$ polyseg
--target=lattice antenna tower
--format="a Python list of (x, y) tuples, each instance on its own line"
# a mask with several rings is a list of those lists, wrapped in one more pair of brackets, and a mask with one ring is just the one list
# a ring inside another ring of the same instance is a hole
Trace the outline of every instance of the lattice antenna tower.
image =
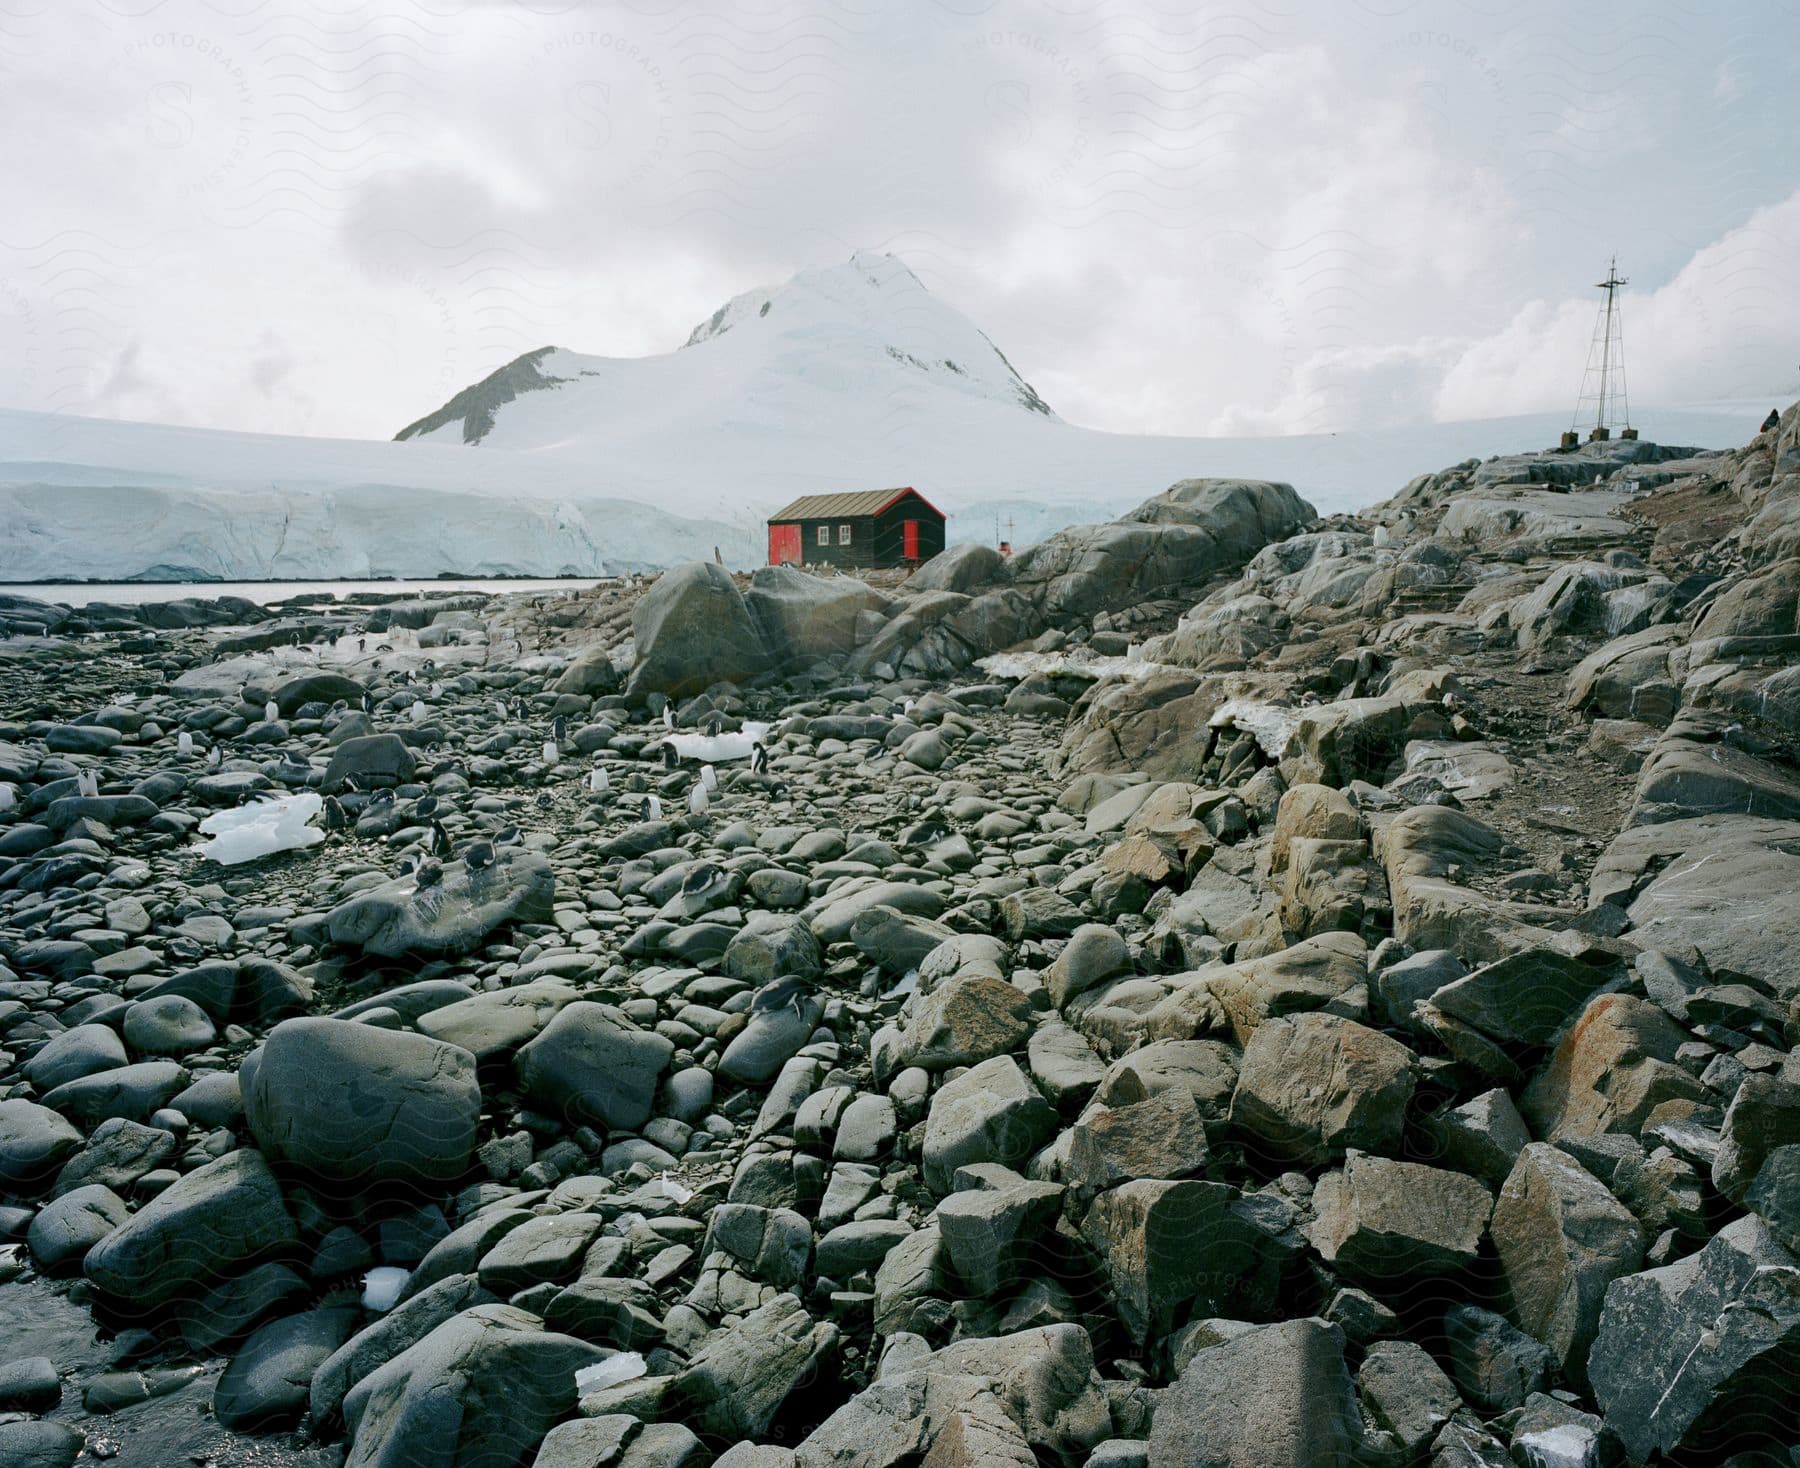
[(1590, 440), (1606, 440), (1614, 428), (1627, 430), (1622, 436), (1636, 437), (1629, 429), (1630, 419), (1622, 337), (1622, 317), (1617, 294), (1629, 281), (1617, 275), (1616, 256), (1609, 263), (1608, 277), (1595, 287), (1604, 292), (1604, 300), (1598, 311), (1581, 388), (1571, 427), (1577, 433), (1585, 425)]

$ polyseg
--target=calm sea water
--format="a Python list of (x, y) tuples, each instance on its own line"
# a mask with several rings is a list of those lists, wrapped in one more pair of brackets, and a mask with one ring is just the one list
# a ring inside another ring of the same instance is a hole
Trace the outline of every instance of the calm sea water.
[(190, 597), (213, 598), (234, 595), (263, 605), (301, 595), (327, 593), (344, 600), (359, 593), (427, 594), (477, 590), (493, 593), (588, 589), (601, 583), (595, 578), (494, 579), (230, 582), (156, 582), (0, 584), (0, 593), (75, 606), (102, 603), (133, 605), (171, 601)]

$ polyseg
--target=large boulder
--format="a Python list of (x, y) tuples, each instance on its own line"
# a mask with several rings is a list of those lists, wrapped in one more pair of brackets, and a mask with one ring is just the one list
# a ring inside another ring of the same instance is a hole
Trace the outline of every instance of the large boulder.
[(214, 1391), (213, 1414), (221, 1426), (236, 1431), (266, 1431), (295, 1421), (307, 1405), (310, 1380), (320, 1365), (341, 1347), (354, 1330), (359, 1313), (354, 1306), (335, 1305), (277, 1319), (256, 1330), (222, 1374)]
[(49, 1184), (65, 1160), (81, 1146), (81, 1132), (54, 1110), (23, 1099), (0, 1100), (0, 1187), (10, 1191), (27, 1191)]
[(1146, 1034), (1154, 1040), (1185, 1040), (1215, 1032), (1224, 1032), (1246, 1045), (1258, 1027), (1269, 1017), (1319, 1009), (1367, 979), (1367, 949), (1360, 936), (1334, 931), (1309, 938), (1271, 954), (1172, 980), (1178, 987), (1147, 1016)]
[(263, 1154), (325, 1181), (351, 1185), (443, 1183), (465, 1172), (475, 1143), (481, 1108), (475, 1057), (467, 1051), (420, 1034), (328, 1018), (306, 1017), (281, 1022), (240, 1067), (245, 1116)]
[(926, 1184), (939, 1194), (951, 1192), (957, 1168), (972, 1163), (997, 1162), (1014, 1167), (1021, 1166), (1056, 1127), (1054, 1111), (1011, 1056), (1000, 1055), (979, 1063), (940, 1087), (932, 1099), (925, 1126), (922, 1161)]
[(1522, 1097), (1521, 1112), (1537, 1135), (1548, 1141), (1618, 1132), (1637, 1134), (1655, 1110), (1666, 1101), (1683, 1100), (1699, 1104), (1709, 1101), (1707, 1089), (1675, 1062), (1676, 1053), (1689, 1036), (1658, 1007), (1629, 994), (1608, 993), (1593, 999), (1557, 1045), (1549, 1062), (1535, 1078)]
[(1768, 986), (1784, 998), (1800, 997), (1800, 974), (1791, 957), (1800, 947), (1800, 904), (1785, 902), (1758, 903), (1753, 915), (1746, 911), (1745, 894), (1800, 891), (1800, 821), (1725, 815), (1708, 815), (1633, 827), (1621, 832), (1596, 862), (1589, 884), (1589, 901), (1623, 906), (1632, 923), (1632, 941), (1640, 947), (1680, 951), (1692, 945), (1704, 954), (1716, 975), (1745, 977)]
[(1264, 1021), (1246, 1046), (1231, 1109), (1231, 1124), (1257, 1148), (1283, 1158), (1306, 1162), (1324, 1162), (1352, 1148), (1381, 1154), (1397, 1150), (1414, 1083), (1412, 1052), (1395, 1040), (1354, 1021), (1320, 1012)]
[(1344, 1338), (1338, 1328), (1312, 1319), (1298, 1319), (1262, 1327), (1197, 1354), (1157, 1404), (1148, 1442), (1148, 1462), (1154, 1468), (1271, 1468), (1275, 1465), (1305, 1465), (1309, 1468), (1350, 1468), (1362, 1459), (1363, 1429), (1356, 1395), (1343, 1355)]
[(473, 1305), (497, 1303), (472, 1273), (452, 1274), (430, 1284), (349, 1338), (314, 1369), (310, 1381), (310, 1409), (314, 1423), (322, 1428), (336, 1420), (346, 1392), (368, 1374), (419, 1341), (443, 1323)]
[(556, 693), (590, 697), (618, 692), (623, 680), (613, 661), (610, 649), (601, 642), (582, 649), (558, 677), (552, 687)]
[(1351, 1152), (1343, 1169), (1321, 1178), (1315, 1192), (1316, 1221), (1311, 1236), (1322, 1257), (1346, 1276), (1383, 1286), (1414, 1277), (1453, 1274), (1475, 1264), (1494, 1201), (1486, 1188), (1474, 1179), (1454, 1171)]
[(543, 978), (496, 990), (487, 990), (434, 1008), (420, 1015), (415, 1023), (422, 1033), (469, 1051), (482, 1063), (514, 1051), (540, 1033), (561, 1010), (578, 999), (578, 991), (557, 979)]
[(1202, 582), (1241, 564), (1267, 544), (1296, 533), (1316, 518), (1311, 507), (1287, 485), (1263, 481), (1203, 479), (1182, 481), (1115, 522), (1064, 529), (1020, 553), (1012, 562), (1013, 582), (1045, 616), (1090, 615), (1098, 610), (1124, 608), (1159, 594)]
[(817, 1376), (837, 1344), (838, 1328), (827, 1322), (814, 1322), (793, 1294), (781, 1294), (708, 1338), (669, 1388), (674, 1401), (690, 1406), (699, 1428), (728, 1441), (761, 1438), (792, 1391)]
[(332, 704), (340, 702), (359, 708), (365, 691), (364, 684), (343, 674), (321, 670), (302, 674), (288, 679), (276, 687), (270, 697), (283, 718), (292, 718), (300, 708), (310, 703)]
[(1573, 1379), (1580, 1381), (1609, 1283), (1638, 1269), (1645, 1245), (1640, 1223), (1603, 1185), (1568, 1154), (1545, 1142), (1524, 1147), (1496, 1202), (1489, 1229), (1501, 1270), (1509, 1319), (1552, 1350)]
[(537, 1107), (577, 1123), (628, 1130), (641, 1126), (652, 1113), (658, 1081), (675, 1048), (671, 1040), (637, 1026), (614, 1006), (581, 1000), (562, 1009), (539, 1036), (519, 1050), (514, 1063), (521, 1088)]
[(979, 543), (970, 542), (948, 547), (908, 576), (904, 589), (909, 592), (942, 591), (957, 593), (971, 593), (1004, 583), (1009, 577), (1010, 568), (1007, 559), (995, 548)]
[(1636, 1462), (1687, 1450), (1717, 1461), (1757, 1443), (1791, 1444), (1800, 1428), (1793, 1385), (1800, 1362), (1800, 1261), (1773, 1239), (1759, 1218), (1745, 1217), (1726, 1226), (1702, 1250), (1671, 1265), (1616, 1280), (1608, 1286), (1587, 1369), (1607, 1424)]
[(756, 568), (743, 598), (770, 654), (781, 661), (803, 665), (831, 655), (850, 652), (856, 646), (858, 621), (864, 612), (880, 611), (887, 601), (859, 579), (841, 576), (825, 578), (808, 574), (791, 565)]
[(577, 1392), (574, 1373), (609, 1356), (607, 1349), (548, 1330), (540, 1317), (508, 1305), (478, 1305), (448, 1320), (412, 1346), (363, 1377), (346, 1395), (342, 1408), (351, 1439), (346, 1468), (407, 1468), (428, 1463), (437, 1468), (514, 1468), (543, 1437), (551, 1425), (574, 1408)]
[(345, 740), (334, 750), (322, 782), (322, 789), (327, 793), (343, 790), (353, 781), (364, 786), (399, 784), (411, 779), (416, 769), (416, 759), (407, 745), (394, 733), (382, 732)]
[(368, 956), (386, 958), (447, 958), (464, 956), (476, 950), (493, 930), (508, 922), (549, 922), (556, 880), (550, 863), (541, 854), (505, 847), (494, 864), (476, 870), (461, 862), (447, 863), (437, 884), (420, 889), (411, 877), (402, 877), (355, 895), (326, 914), (326, 927), (332, 942), (362, 949)]
[(1095, 1373), (1092, 1343), (1084, 1329), (1074, 1324), (1057, 1324), (1003, 1335), (958, 1341), (933, 1352), (910, 1352), (904, 1361), (887, 1364), (875, 1382), (837, 1409), (795, 1448), (794, 1468), (894, 1468), (924, 1462), (935, 1468), (1030, 1468), (1039, 1461), (1082, 1464), (1111, 1428), (1106, 1396)]
[(241, 1148), (182, 1176), (86, 1253), (82, 1270), (95, 1287), (116, 1300), (144, 1310), (195, 1293), (260, 1258), (295, 1248), (299, 1237), (278, 1185), (261, 1153)]
[(741, 682), (768, 670), (775, 661), (759, 623), (730, 574), (719, 564), (695, 561), (670, 569), (637, 601), (632, 618), (635, 659), (627, 683), (627, 695), (638, 699), (654, 691), (685, 697), (720, 682)]
[(1237, 1190), (1209, 1180), (1142, 1180), (1130, 1181), (1099, 1195), (1081, 1222), (1081, 1235), (1101, 1262), (1112, 1289), (1114, 1306), (1129, 1336), (1139, 1344), (1165, 1333), (1189, 1301), (1203, 1299), (1208, 1309), (1219, 1308), (1258, 1264), (1257, 1235), (1237, 1210)]
[(900, 1044), (900, 1062), (934, 1072), (970, 1065), (1021, 1047), (1032, 1031), (1032, 1006), (1027, 996), (1016, 987), (998, 979), (977, 974), (957, 975), (939, 983), (930, 993), (916, 998)]

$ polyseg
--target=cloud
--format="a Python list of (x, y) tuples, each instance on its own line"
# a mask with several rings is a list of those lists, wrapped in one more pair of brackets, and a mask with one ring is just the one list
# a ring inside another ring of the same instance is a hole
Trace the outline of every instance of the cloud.
[(228, 17), (202, 0), (141, 7), (75, 0), (38, 10), (10, 31), (0, 126), (42, 142), (0, 156), (0, 340), (30, 349), (0, 366), (0, 404), (84, 412), (151, 412), (211, 426), (383, 437), (518, 353), (549, 342), (610, 356), (669, 350), (729, 296), (863, 247), (892, 250), (981, 326), (1068, 419), (1140, 432), (1289, 431), (1560, 404), (1575, 391), (1592, 305), (1585, 287), (1615, 248), (1634, 279), (1625, 322), (1638, 395), (1770, 395), (1792, 379), (1793, 298), (1772, 262), (1792, 244), (1797, 102), (1785, 54), (1761, 41), (1784, 21), (1784, 0), (1746, 0), (1732, 14), (1605, 0), (1572, 13), (1548, 0), (1521, 0), (1492, 15), (1431, 0), (1403, 7), (1209, 7), (1126, 0), (1098, 9), (991, 0), (851, 9), (787, 0), (747, 9), (616, 0), (425, 8), (378, 0), (326, 21), (280, 0)]

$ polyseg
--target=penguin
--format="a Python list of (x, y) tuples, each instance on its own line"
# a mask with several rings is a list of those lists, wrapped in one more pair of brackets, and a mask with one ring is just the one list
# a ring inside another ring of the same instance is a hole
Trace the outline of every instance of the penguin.
[(787, 799), (789, 792), (787, 784), (777, 781), (769, 787), (769, 794), (772, 801), (781, 801)]
[(322, 813), (323, 829), (329, 832), (338, 832), (347, 829), (350, 824), (348, 814), (341, 802), (335, 795), (326, 795), (322, 804)]
[(452, 855), (453, 846), (450, 836), (441, 821), (433, 819), (430, 828), (429, 849), (432, 855), (442, 858), (448, 858)]
[(414, 874), (415, 883), (418, 889), (427, 889), (439, 885), (443, 877), (443, 869), (438, 861), (427, 858), (421, 860)]
[(493, 839), (495, 845), (504, 847), (520, 844), (522, 838), (520, 828), (514, 824), (501, 829)]
[(359, 636), (357, 640), (358, 651), (366, 651), (366, 636)]
[(662, 814), (661, 803), (657, 795), (651, 794), (645, 796), (640, 808), (640, 820), (647, 822), (659, 820)]
[(428, 793), (417, 800), (414, 805), (414, 814), (420, 817), (429, 818), (436, 815), (440, 806), (439, 798), (434, 794)]
[(542, 791), (536, 797), (535, 803), (538, 808), (546, 810), (551, 809), (554, 803), (553, 797), (549, 791)]
[(590, 793), (598, 795), (607, 793), (610, 787), (610, 775), (604, 766), (596, 764), (590, 774), (588, 784)]
[(716, 713), (707, 721), (706, 732), (709, 737), (716, 738), (723, 733), (724, 721), (722, 716)]
[(685, 896), (692, 895), (702, 890), (716, 880), (720, 873), (720, 868), (711, 863), (702, 863), (688, 872), (681, 885), (681, 894)]
[(497, 716), (502, 719), (506, 719), (508, 711), (507, 705), (504, 699), (500, 699), (495, 702), (495, 711)]
[(808, 982), (799, 976), (788, 976), (777, 980), (765, 986), (753, 996), (751, 1007), (752, 1013), (769, 1013), (792, 1007), (797, 1017), (803, 1017), (807, 1001), (810, 996)]
[(464, 865), (471, 871), (479, 871), (492, 867), (497, 859), (495, 848), (491, 841), (479, 840), (470, 845), (463, 854)]
[(672, 730), (675, 728), (675, 718), (673, 712), (672, 705), (666, 704), (662, 711), (662, 718), (665, 729)]
[(661, 745), (663, 765), (666, 770), (673, 771), (679, 768), (679, 756), (678, 752), (673, 744), (666, 741)]
[(552, 730), (552, 739), (559, 745), (566, 743), (568, 736), (568, 728), (566, 716), (559, 714), (553, 719)]
[(361, 702), (362, 711), (366, 714), (372, 714), (374, 710), (374, 699), (371, 691), (365, 689), (362, 695)]
[(697, 782), (689, 789), (688, 804), (690, 814), (696, 816), (704, 815), (709, 811), (710, 801), (706, 786), (701, 782)]
[(222, 761), (222, 753), (219, 745), (215, 744), (208, 749), (207, 762), (210, 767), (218, 768)]
[(707, 764), (702, 766), (700, 774), (701, 783), (709, 793), (716, 791), (718, 784), (718, 779), (716, 771), (712, 765)]
[(375, 790), (368, 801), (369, 808), (384, 808), (393, 804), (395, 799), (394, 793), (391, 787)]
[(753, 774), (762, 775), (768, 773), (769, 763), (769, 753), (767, 748), (761, 741), (753, 742), (751, 753), (751, 770)]

